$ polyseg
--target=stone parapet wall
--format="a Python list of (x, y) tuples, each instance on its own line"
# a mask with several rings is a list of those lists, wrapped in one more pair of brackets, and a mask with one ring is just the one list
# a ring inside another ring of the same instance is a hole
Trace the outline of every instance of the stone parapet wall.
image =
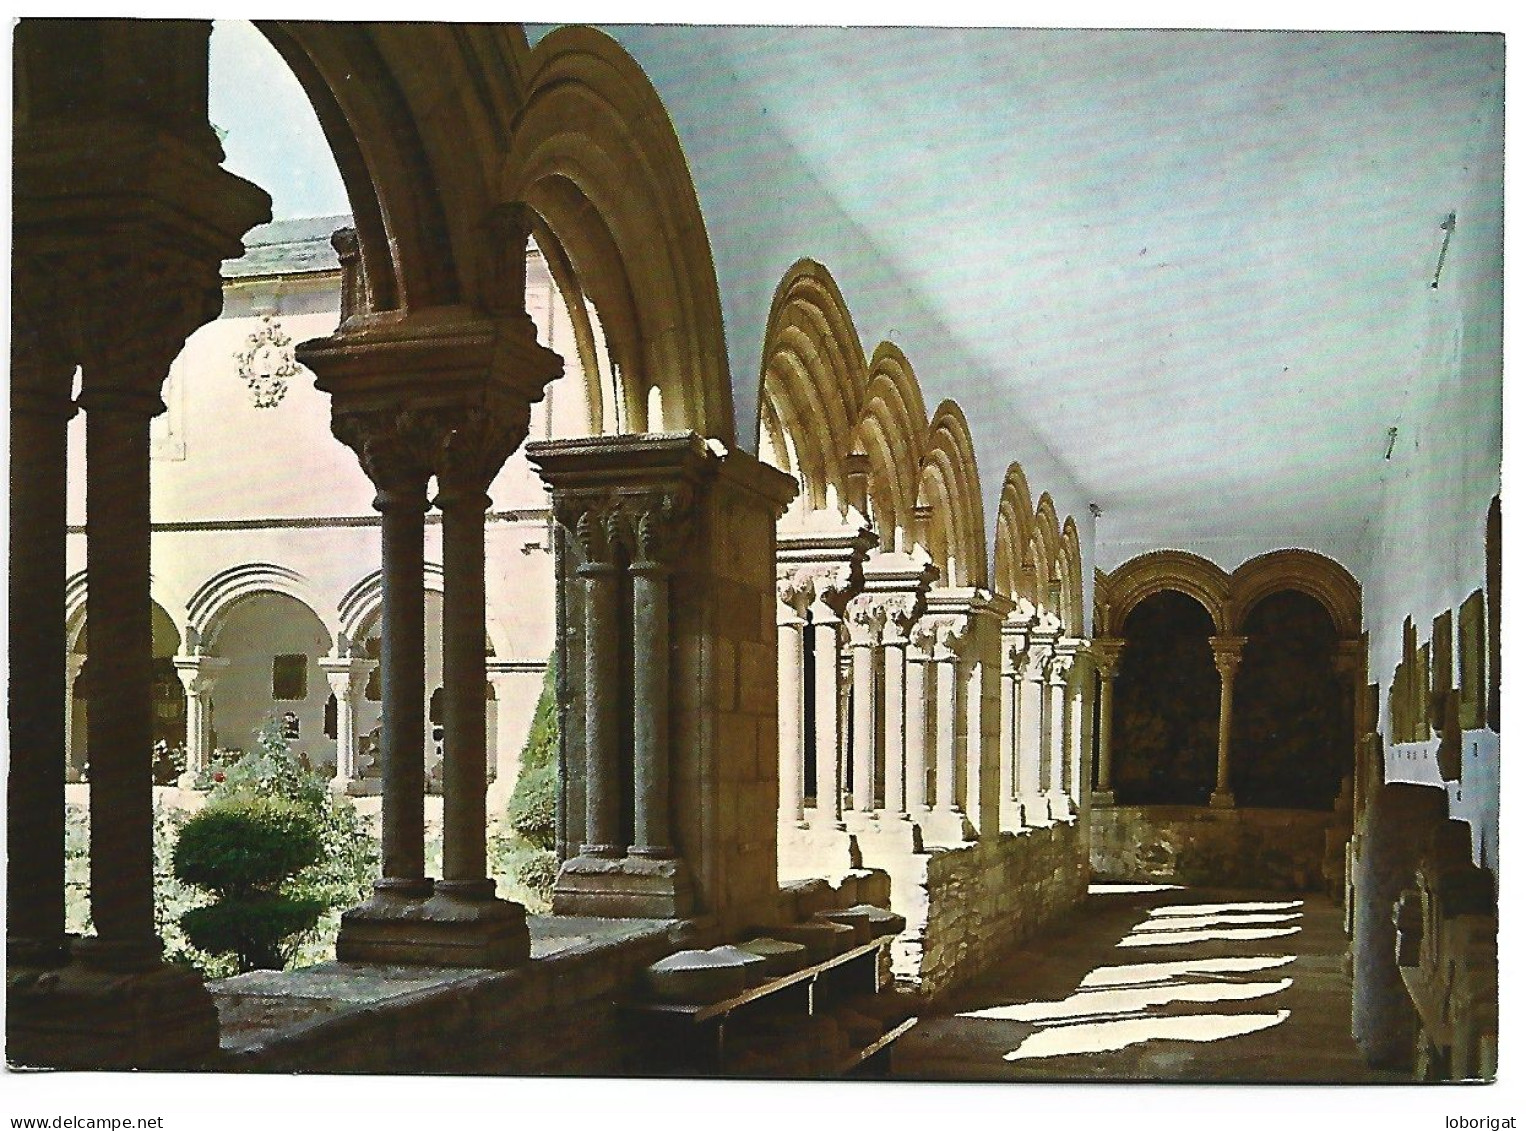
[(906, 916), (909, 925), (893, 949), (894, 970), (898, 980), (916, 985), (923, 997), (935, 998), (983, 974), (1025, 941), (1084, 901), (1089, 876), (1079, 822), (1061, 822), (951, 848), (935, 848), (929, 853), (906, 857), (901, 867), (891, 869), (891, 909)]
[(1325, 886), (1326, 833), (1335, 817), (1331, 812), (1273, 809), (1217, 809), (1183, 806), (1101, 806), (1091, 808), (1091, 871), (1096, 878), (1109, 881), (1162, 882), (1284, 890), (1317, 890)]

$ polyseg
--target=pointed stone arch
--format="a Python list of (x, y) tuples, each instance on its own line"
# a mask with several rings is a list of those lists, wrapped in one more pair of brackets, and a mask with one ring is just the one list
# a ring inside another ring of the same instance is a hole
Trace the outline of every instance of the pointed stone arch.
[(1228, 635), (1231, 631), (1229, 612), (1229, 578), (1220, 567), (1199, 555), (1177, 550), (1157, 550), (1134, 557), (1107, 575), (1099, 572), (1095, 600), (1095, 634), (1103, 636), (1120, 635), (1128, 615), (1141, 601), (1158, 592), (1172, 590), (1191, 596), (1208, 612), (1217, 634)]
[(973, 444), (965, 416), (955, 401), (944, 400), (935, 411), (928, 427), (926, 447), (919, 479), (918, 504), (931, 507), (928, 537), (933, 544), (925, 547), (945, 574), (946, 585), (984, 587), (987, 583), (987, 562), (983, 505)]
[(1060, 559), (1063, 569), (1062, 581), (1063, 605), (1060, 614), (1068, 629), (1075, 635), (1083, 633), (1084, 615), (1082, 556), (1078, 528), (1073, 516), (1067, 515), (1060, 532)]
[(855, 430), (853, 451), (869, 458), (869, 500), (872, 518), (880, 535), (882, 549), (909, 549), (915, 508), (918, 500), (919, 478), (926, 444), (927, 418), (920, 387), (911, 364), (898, 347), (883, 341), (875, 350), (869, 366), (859, 420)]
[(1015, 600), (1021, 598), (1036, 601), (1035, 576), (1030, 548), (1033, 535), (1033, 505), (1026, 477), (1019, 463), (1013, 461), (1007, 469), (999, 499), (994, 538), (994, 567), (993, 588), (999, 594)]
[(497, 199), (527, 204), (559, 240), (587, 298), (599, 312), (613, 366), (620, 375), (629, 431), (688, 429), (734, 446), (735, 426), (718, 288), (709, 241), (688, 167), (670, 119), (652, 85), (635, 61), (611, 37), (588, 27), (564, 27), (544, 37), (524, 61), (525, 101), (515, 118)]
[(1305, 549), (1282, 549), (1253, 557), (1240, 565), (1229, 577), (1230, 608), (1233, 631), (1240, 632), (1246, 619), (1262, 599), (1278, 591), (1291, 590), (1301, 592), (1319, 602), (1329, 615), (1339, 637), (1353, 640), (1362, 633), (1361, 586), (1343, 566), (1326, 556)]
[(858, 335), (838, 286), (826, 268), (811, 259), (801, 259), (785, 275), (775, 292), (767, 324), (759, 382), (759, 455), (772, 448), (764, 414), (771, 414), (774, 429), (785, 431), (792, 441), (794, 467), (786, 468), (801, 480), (800, 504), (806, 509), (846, 508), (848, 496), (844, 459), (851, 452), (867, 381), (867, 368)]
[[(1035, 574), (1039, 584), (1039, 590), (1035, 599), (1037, 604), (1055, 616), (1064, 619), (1064, 588), (1065, 582), (1060, 530), (1056, 510), (1051, 496), (1047, 491), (1040, 494), (1035, 506), (1032, 520)], [(1058, 599), (1051, 595), (1057, 583), (1061, 588)]]

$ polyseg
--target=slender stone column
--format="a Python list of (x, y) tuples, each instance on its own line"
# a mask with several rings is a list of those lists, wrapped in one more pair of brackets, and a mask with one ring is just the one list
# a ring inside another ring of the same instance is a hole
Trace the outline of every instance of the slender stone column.
[(846, 828), (842, 817), (841, 794), (842, 769), (841, 764), (841, 703), (839, 683), (839, 616), (819, 598), (810, 608), (810, 629), (813, 647), (814, 711), (814, 749), (816, 780), (816, 805), (814, 823), (819, 827)]
[(1231, 787), (1230, 760), (1230, 739), (1232, 723), (1233, 689), (1234, 678), (1240, 662), (1246, 637), (1215, 636), (1210, 638), (1215, 664), (1221, 679), (1217, 758), (1216, 787), (1210, 798), (1210, 806), (1216, 808), (1234, 808), (1235, 800)]
[(444, 735), (444, 836), (441, 879), (435, 890), (460, 899), (489, 899), (496, 889), (486, 866), (486, 704), (485, 513), (491, 501), (485, 490), (507, 454), (512, 431), (486, 412), (468, 411), (459, 414), (444, 437), (439, 462), (439, 505), (442, 512)]
[(1097, 749), (1097, 785), (1092, 794), (1092, 804), (1097, 805), (1111, 805), (1115, 803), (1111, 780), (1112, 756), (1112, 714), (1114, 685), (1124, 644), (1121, 638), (1097, 638), (1092, 645), (1100, 680)]
[(150, 579), (149, 424), (164, 407), (156, 390), (168, 367), (152, 373), (130, 371), (125, 382), (104, 363), (95, 374), (88, 368), (81, 402), (87, 413), (87, 555), (92, 564), (87, 629), (92, 682), (88, 737), (91, 759), (91, 905), (95, 936), (86, 948), (92, 960), (112, 968), (145, 969), (157, 964), (162, 948), (153, 921), (152, 796), (152, 651)]
[(1003, 647), (1003, 666), (1000, 675), (999, 770), (1003, 808), (1017, 797), (1016, 758), (1018, 707), (1018, 681), (1015, 665), (1015, 650), (1010, 647)]
[(174, 664), (186, 696), (186, 767), (178, 784), (183, 788), (192, 787), (197, 779), (209, 766), (212, 753), (212, 693), (218, 674), (229, 665), (229, 659), (213, 656), (176, 656)]
[(663, 860), (675, 856), (671, 831), (670, 670), (669, 559), (679, 539), (685, 500), (670, 492), (647, 500), (632, 526), (636, 558), (631, 564), (634, 660), (633, 687), (634, 713), (634, 842), (630, 847), (631, 854)]
[(326, 657), (319, 661), (336, 701), (336, 772), (330, 788), (336, 792), (344, 792), (359, 773), (358, 759), (359, 751), (355, 709), (377, 661), (355, 657)]
[(877, 716), (874, 692), (875, 651), (882, 637), (886, 615), (882, 600), (863, 593), (851, 600), (845, 610), (852, 657), (851, 697), (853, 726), (852, 739), (852, 760), (853, 776), (852, 807), (857, 813), (868, 814), (875, 808), (875, 755), (878, 735)]
[(805, 641), (806, 619), (803, 606), (808, 592), (790, 574), (778, 580), (779, 601), (777, 606), (779, 707), (778, 718), (780, 793), (779, 820), (800, 827), (806, 827), (804, 803), (805, 733)]
[(1058, 652), (1050, 658), (1046, 675), (1045, 734), (1048, 769), (1044, 792), (1048, 795), (1051, 819), (1067, 819), (1071, 814), (1069, 798), (1066, 789), (1066, 757), (1065, 706), (1067, 678), (1072, 662), (1072, 656), (1064, 652)]
[(882, 640), (884, 699), (883, 710), (885, 774), (884, 809), (889, 814), (905, 818), (907, 812), (908, 682), (908, 629), (915, 607), (913, 599), (902, 597), (889, 607)]
[(64, 789), (67, 753), (71, 743), (73, 670), (66, 673), (66, 582), (67, 425), (76, 410), (70, 392), (74, 366), (53, 340), (42, 310), (42, 296), (30, 295), (26, 271), (13, 267), (13, 318), (10, 431), (9, 728), (7, 949), (12, 964), (56, 965), (65, 957), (64, 862)]
[(1083, 724), (1089, 699), (1086, 693), (1086, 684), (1090, 676), (1090, 667), (1079, 656), (1072, 666), (1067, 692), (1066, 725), (1065, 729), (1067, 745), (1065, 791), (1070, 799), (1074, 811), (1079, 810), (1083, 790), (1090, 784), (1087, 780), (1087, 752), (1083, 743), (1083, 734), (1087, 731)]
[(1048, 820), (1048, 807), (1043, 797), (1044, 701), (1044, 671), (1049, 654), (1049, 645), (1037, 642), (1030, 643), (1017, 672), (1019, 696), (1018, 712), (1017, 787), (1024, 825), (1031, 826), (1040, 824)]
[(578, 521), (576, 533), (584, 553), (576, 572), (584, 581), (584, 626), (585, 828), (581, 856), (614, 857), (623, 855), (623, 847), (619, 842), (619, 644), (621, 633), (618, 621), (619, 568), (612, 560), (608, 526), (613, 516), (587, 513)]
[(929, 690), (931, 681), (933, 636), (930, 627), (925, 621), (918, 624), (907, 652), (905, 757), (906, 767), (906, 806), (909, 816), (914, 819), (925, 816), (929, 808), (927, 777), (928, 764), (927, 747), (929, 724)]
[(963, 696), (958, 646), (962, 641), (958, 626), (946, 619), (940, 619), (937, 647), (934, 653), (934, 698), (936, 714), (935, 726), (934, 807), (938, 813), (958, 814), (963, 812), (956, 789), (957, 728)]
[(66, 754), (65, 777), (68, 782), (80, 781), (77, 756), (80, 752), (75, 749), (75, 727), (76, 723), (75, 702), (77, 682), (82, 672), (86, 657), (78, 653), (68, 652), (66, 660), (66, 673), (64, 699), (64, 737)]

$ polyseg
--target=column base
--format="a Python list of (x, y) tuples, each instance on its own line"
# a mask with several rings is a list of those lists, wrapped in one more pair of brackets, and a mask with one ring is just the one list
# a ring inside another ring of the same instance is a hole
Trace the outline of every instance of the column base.
[(1112, 807), (1116, 805), (1115, 793), (1111, 790), (1095, 790), (1090, 795), (1090, 804), (1094, 807)]
[(1048, 807), (1051, 822), (1069, 822), (1076, 815), (1076, 810), (1072, 800), (1067, 793), (1053, 793), (1048, 796)]
[(1044, 827), (1053, 823), (1050, 812), (1049, 797), (1043, 794), (1028, 794), (1020, 797), (1018, 801), (1022, 822), (1025, 827)]
[(935, 808), (928, 813), (924, 826), (925, 835), (928, 842), (943, 845), (956, 845), (974, 841), (978, 839), (977, 831), (967, 814), (960, 811)]
[(1228, 791), (1221, 792), (1216, 791), (1210, 795), (1209, 807), (1216, 809), (1234, 809), (1236, 804), (1234, 794)]
[(336, 958), (342, 962), (504, 969), (524, 965), (530, 958), (530, 943), (524, 908), (516, 903), (481, 894), (482, 885), (464, 885), (460, 891), (442, 883), (428, 898), (377, 891), (368, 901), (344, 913), (336, 946)]
[(220, 1047), (217, 1009), (199, 974), (185, 966), (164, 964), (126, 973), (74, 961), (60, 968), (12, 965), (7, 974), (6, 1058), (13, 1065), (70, 1069), (186, 1069), (210, 1066)]
[(838, 882), (850, 872), (863, 866), (861, 850), (857, 838), (845, 829), (796, 826), (791, 822), (780, 825), (777, 835), (777, 875), (781, 882), (817, 878)]
[(562, 865), (553, 890), (552, 907), (555, 915), (625, 918), (680, 919), (693, 914), (694, 894), (688, 868), (682, 859), (627, 856), (613, 858), (581, 855), (567, 859)]

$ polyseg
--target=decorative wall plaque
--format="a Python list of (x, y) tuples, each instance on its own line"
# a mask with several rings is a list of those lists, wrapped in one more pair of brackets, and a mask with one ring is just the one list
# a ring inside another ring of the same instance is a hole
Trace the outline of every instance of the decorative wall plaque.
[(236, 355), (239, 375), (249, 387), (255, 408), (275, 408), (286, 395), (290, 380), (298, 371), (292, 340), (273, 316), (262, 316), (259, 328), (247, 337), (245, 348)]

